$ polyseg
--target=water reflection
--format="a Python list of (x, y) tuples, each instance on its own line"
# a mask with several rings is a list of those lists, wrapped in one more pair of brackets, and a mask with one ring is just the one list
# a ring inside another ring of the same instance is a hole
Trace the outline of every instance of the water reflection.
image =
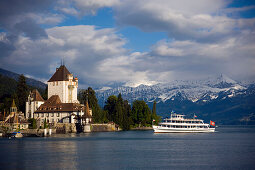
[(137, 131), (109, 133), (73, 134), (56, 135), (48, 138), (28, 138), (9, 140), (5, 138), (0, 138), (0, 169), (203, 169), (207, 168), (214, 169), (251, 169), (254, 167), (255, 151), (255, 128), (240, 129), (226, 128), (217, 133), (203, 134), (204, 133), (192, 134), (155, 134), (151, 131)]

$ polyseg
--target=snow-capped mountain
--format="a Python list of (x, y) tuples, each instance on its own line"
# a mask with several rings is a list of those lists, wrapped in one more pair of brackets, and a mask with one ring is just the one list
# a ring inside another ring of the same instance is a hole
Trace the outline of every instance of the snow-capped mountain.
[(207, 123), (209, 120), (213, 120), (218, 124), (255, 124), (255, 83), (239, 82), (233, 80), (224, 75), (212, 77), (203, 80), (183, 81), (174, 81), (167, 83), (162, 83), (150, 86), (144, 85), (140, 85), (136, 87), (129, 87), (124, 85), (116, 87), (109, 86), (96, 90), (97, 97), (100, 104), (102, 107), (110, 95), (117, 95), (121, 93), (123, 98), (127, 100), (131, 103), (135, 100), (144, 100), (152, 109), (153, 101), (157, 101), (157, 114), (163, 117), (168, 117), (171, 111), (174, 110), (178, 113), (181, 113), (191, 117), (195, 113), (199, 118), (204, 119)]
[(185, 100), (189, 100), (193, 102), (207, 102), (214, 99), (218, 98), (220, 94), (224, 93), (228, 94), (228, 97), (232, 97), (243, 92), (247, 87), (242, 85), (242, 84), (235, 81), (224, 75), (219, 75), (221, 76), (210, 77), (206, 79), (201, 80), (183, 81), (178, 80), (167, 83), (161, 83), (154, 85), (150, 86), (144, 85), (140, 85), (136, 87), (121, 86), (113, 88), (109, 87), (104, 87), (100, 89), (96, 90), (99, 101), (102, 106), (110, 95), (117, 95), (121, 93), (123, 98), (131, 102), (135, 100), (143, 100), (149, 103), (155, 100), (158, 102), (165, 102), (168, 100), (175, 100), (176, 98)]

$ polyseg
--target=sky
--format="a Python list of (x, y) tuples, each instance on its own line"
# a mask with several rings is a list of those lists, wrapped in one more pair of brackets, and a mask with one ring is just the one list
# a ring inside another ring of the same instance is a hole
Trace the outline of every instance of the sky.
[(79, 87), (96, 86), (104, 86), (116, 83), (121, 83), (128, 86), (137, 86), (141, 84), (150, 85), (178, 80), (192, 80), (205, 78), (214, 75), (224, 74), (238, 81), (255, 81), (255, 1), (243, 0), (170, 0), (55, 0), (1, 0), (0, 5), (0, 67), (18, 73), (46, 82), (60, 65), (62, 60), (71, 73), (79, 78)]

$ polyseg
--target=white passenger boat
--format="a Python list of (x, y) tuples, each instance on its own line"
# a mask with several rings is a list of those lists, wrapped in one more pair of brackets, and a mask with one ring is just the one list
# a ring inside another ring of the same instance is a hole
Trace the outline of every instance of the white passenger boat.
[(211, 123), (211, 125), (215, 126), (215, 123), (211, 121), (210, 124), (205, 123), (201, 119), (197, 119), (195, 118), (196, 116), (192, 119), (185, 119), (184, 117), (185, 115), (178, 114), (174, 113), (172, 113), (170, 118), (163, 119), (165, 120), (157, 125), (159, 126), (154, 126), (153, 124), (154, 133), (173, 133), (180, 132), (184, 133), (205, 132), (215, 132), (215, 128), (210, 126)]

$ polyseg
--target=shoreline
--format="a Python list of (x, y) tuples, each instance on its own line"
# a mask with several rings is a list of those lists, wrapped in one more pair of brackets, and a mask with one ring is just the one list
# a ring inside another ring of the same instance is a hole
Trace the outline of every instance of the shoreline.
[(153, 130), (153, 128), (151, 127), (135, 127), (137, 128), (133, 128), (129, 129), (132, 131), (136, 131), (141, 130), (141, 131), (148, 130)]

